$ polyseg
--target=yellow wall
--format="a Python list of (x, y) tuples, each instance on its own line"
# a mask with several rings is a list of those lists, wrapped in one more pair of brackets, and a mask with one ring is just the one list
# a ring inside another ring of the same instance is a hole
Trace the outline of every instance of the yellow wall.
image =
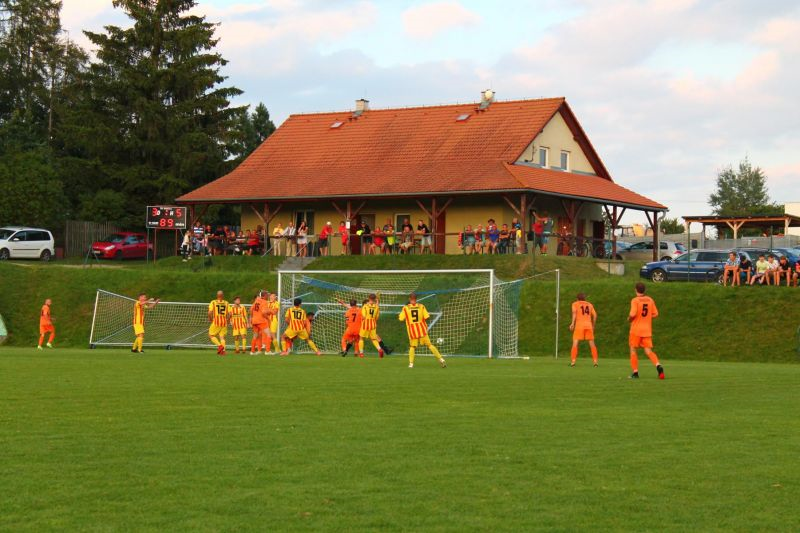
[(594, 170), (586, 156), (574, 138), (572, 133), (560, 113), (557, 113), (547, 124), (543, 130), (524, 151), (518, 161), (539, 163), (538, 150), (541, 146), (549, 149), (549, 168), (556, 168), (560, 167), (560, 154), (562, 150), (570, 151), (570, 171), (576, 171), (594, 174)]

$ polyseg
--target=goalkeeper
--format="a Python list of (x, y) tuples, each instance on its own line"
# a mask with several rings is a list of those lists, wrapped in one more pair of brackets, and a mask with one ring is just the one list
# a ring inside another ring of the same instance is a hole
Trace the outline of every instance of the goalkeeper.
[(409, 294), (409, 303), (403, 307), (398, 319), (405, 323), (409, 340), (409, 368), (414, 368), (415, 352), (416, 348), (420, 345), (427, 347), (439, 362), (442, 368), (446, 368), (446, 361), (435, 346), (432, 344), (428, 335), (428, 329), (426, 320), (431, 317), (424, 304), (417, 303), (417, 297), (415, 293)]

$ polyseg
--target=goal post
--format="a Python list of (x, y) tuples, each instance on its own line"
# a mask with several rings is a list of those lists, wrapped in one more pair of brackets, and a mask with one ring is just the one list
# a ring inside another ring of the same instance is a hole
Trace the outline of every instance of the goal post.
[[(334, 353), (341, 350), (341, 335), (346, 327), (342, 302), (348, 303), (354, 299), (359, 307), (372, 292), (379, 296), (381, 312), (377, 331), (387, 345), (406, 351), (408, 343), (405, 327), (398, 319), (401, 309), (408, 301), (408, 295), (414, 291), (430, 313), (429, 336), (440, 352), (447, 356), (519, 358), (518, 341), (518, 324), (520, 281), (503, 282), (496, 277), (493, 269), (450, 269), (442, 270), (278, 270), (278, 299), (281, 303), (280, 319), (296, 298), (301, 298), (304, 309), (316, 313), (311, 337), (323, 352)], [(421, 347), (417, 352), (423, 355), (428, 354), (427, 349)], [(279, 328), (284, 329), (283, 320), (279, 320)]]

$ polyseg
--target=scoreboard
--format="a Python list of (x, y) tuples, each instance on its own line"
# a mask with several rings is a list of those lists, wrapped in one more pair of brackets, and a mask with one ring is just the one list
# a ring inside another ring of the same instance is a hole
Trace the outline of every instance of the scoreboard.
[(187, 228), (187, 208), (179, 206), (147, 206), (146, 227), (150, 229), (182, 230)]

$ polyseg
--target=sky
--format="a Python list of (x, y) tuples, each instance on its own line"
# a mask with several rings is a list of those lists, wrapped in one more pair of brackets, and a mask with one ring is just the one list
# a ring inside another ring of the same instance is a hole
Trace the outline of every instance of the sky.
[[(374, 108), (478, 101), (481, 90), (492, 87), (498, 100), (565, 96), (615, 181), (670, 207), (669, 217), (709, 214), (708, 201), (718, 171), (747, 157), (766, 172), (772, 200), (781, 203), (800, 201), (800, 3), (795, 0), (506, 0), (502, 2), (463, 0), (200, 0), (194, 10), (218, 25), (219, 49), (229, 63), (223, 71), (230, 83), (245, 91), (236, 104), (265, 103), (277, 125), (292, 113), (353, 109), (355, 99), (366, 97)], [(127, 19), (106, 0), (63, 0), (62, 22), (74, 40), (90, 48), (81, 30), (101, 31), (104, 24), (125, 25)], [(644, 215), (629, 214), (622, 223), (644, 222)]]

